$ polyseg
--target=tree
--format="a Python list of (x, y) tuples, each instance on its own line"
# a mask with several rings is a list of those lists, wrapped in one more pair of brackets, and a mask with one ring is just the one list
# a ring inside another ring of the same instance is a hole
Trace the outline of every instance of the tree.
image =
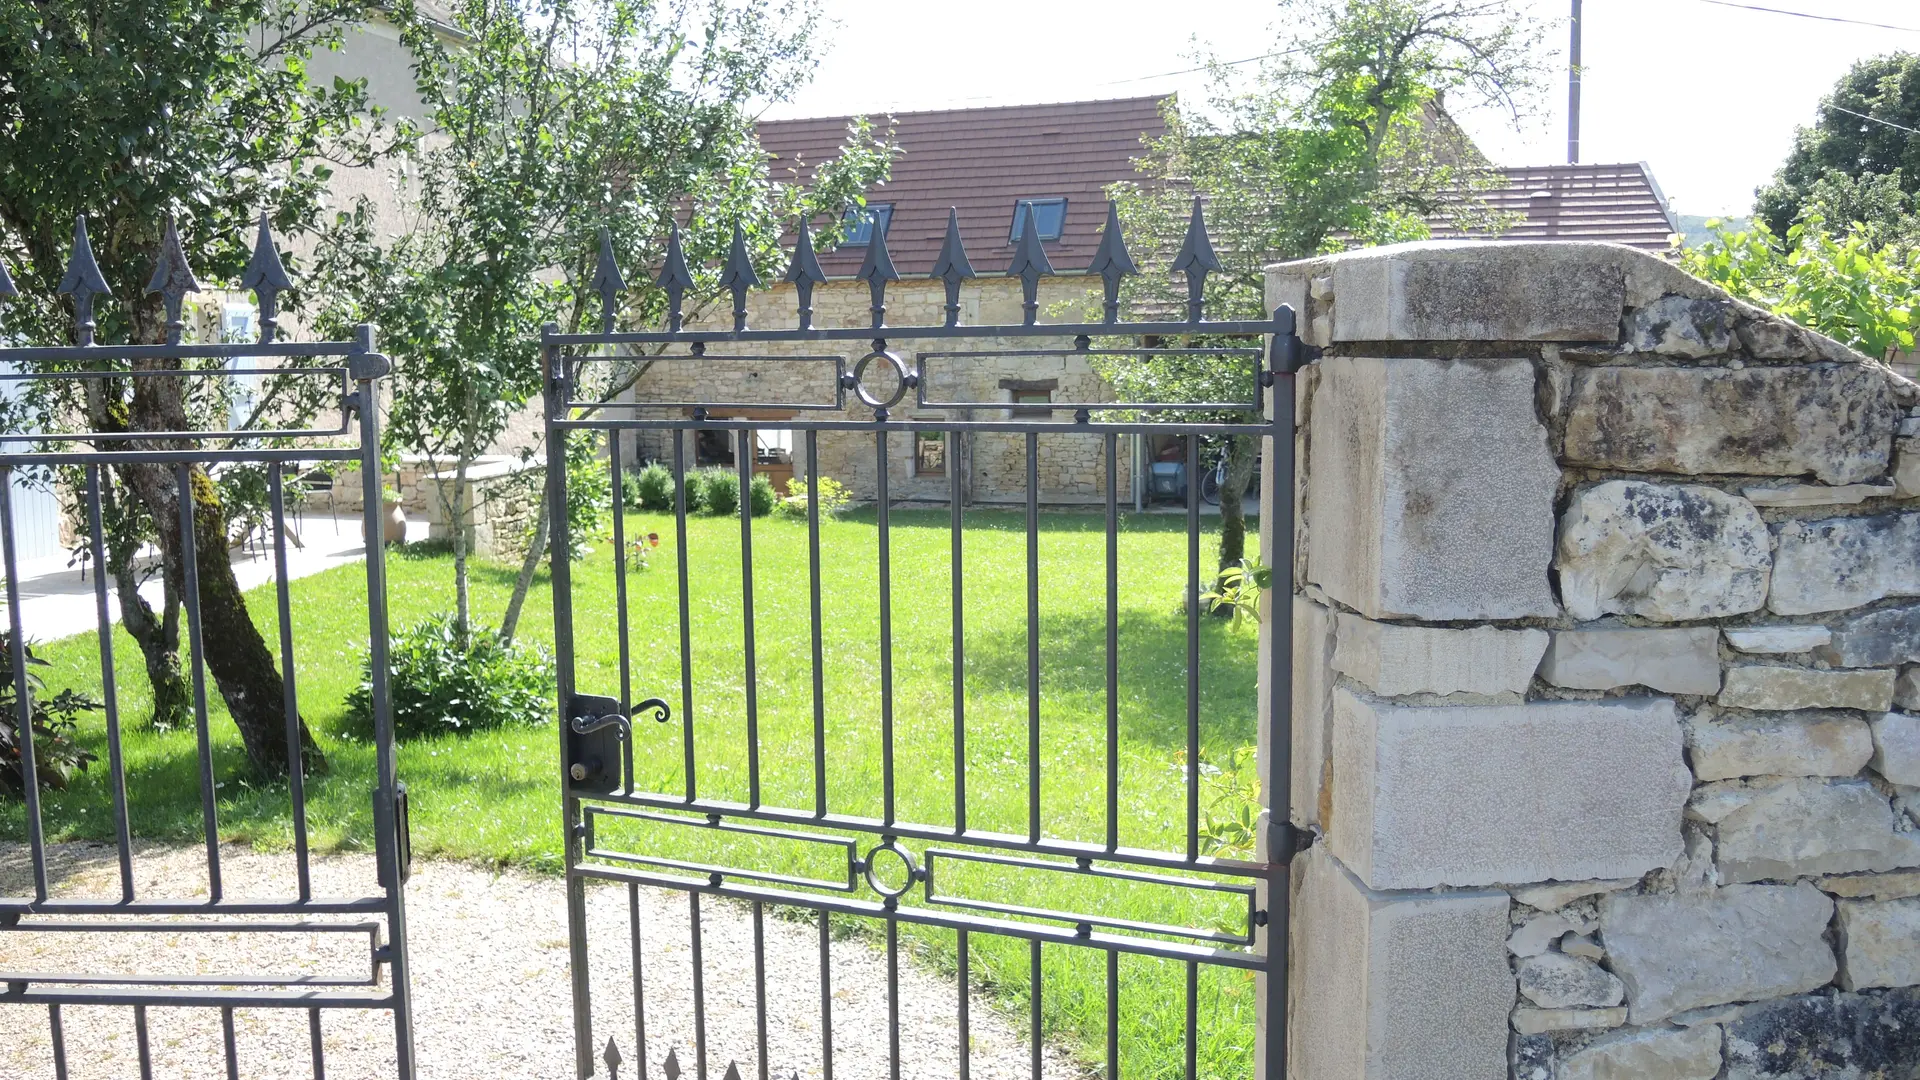
[[(281, 235), (305, 233), (317, 222), (332, 164), (368, 164), (380, 155), (383, 136), (369, 118), (363, 81), (311, 86), (305, 64), (314, 49), (334, 46), (365, 9), (354, 0), (162, 0), (139, 4), (102, 0), (0, 0), (0, 256), (17, 269), (22, 297), (0, 313), (0, 330), (23, 340), (154, 344), (180, 332), (177, 317), (146, 285), (162, 261), (183, 285), (188, 264), (213, 281), (235, 282), (247, 260), (256, 216), (265, 211)], [(110, 470), (117, 531), (110, 562), (129, 632), (140, 644), (162, 720), (177, 721), (187, 701), (178, 669), (177, 607), (184, 577), (177, 483), (170, 467), (128, 464)], [(222, 541), (197, 544), (202, 614), (211, 648), (206, 660), (256, 770), (270, 774), (288, 769), (282, 684), (271, 654), (252, 623)], [(90, 392), (42, 388), (27, 404), (33, 431), (65, 431), (77, 415), (94, 431), (180, 431), (189, 428), (202, 404), (179, 378), (89, 381)], [(87, 217), (96, 269), (82, 277), (99, 298), (93, 310), (99, 326), (79, 326), (73, 297), (57, 295), (69, 261), (84, 251), (74, 227), (80, 214)], [(190, 483), (198, 536), (226, 538), (228, 511), (220, 487), (196, 466)], [(139, 598), (129, 556), (148, 535), (159, 541), (167, 590), (159, 613)], [(164, 245), (174, 218), (180, 222), (175, 248)], [(130, 369), (169, 367), (173, 361), (143, 361)], [(324, 764), (305, 735), (312, 766)]]
[(1815, 199), (1819, 185), (1887, 176), (1909, 200), (1920, 188), (1920, 55), (1900, 52), (1858, 61), (1836, 84), (1832, 92), (1821, 101), (1815, 125), (1797, 130), (1794, 147), (1772, 181), (1756, 191), (1755, 213), (1776, 237), (1783, 237)]
[(1916, 296), (1920, 294), (1920, 256), (1911, 245), (1883, 240), (1869, 222), (1853, 222), (1838, 234), (1830, 231), (1826, 218), (1817, 212), (1807, 213), (1781, 237), (1776, 237), (1763, 221), (1756, 220), (1750, 230), (1730, 231), (1714, 226), (1713, 238), (1699, 246), (1681, 249), (1678, 256), (1684, 269), (1772, 312), (1791, 319), (1872, 356), (1881, 357), (1890, 349), (1912, 350), (1915, 343)]
[[(619, 289), (597, 275), (601, 252), (633, 267), (654, 265), (677, 214), (686, 219), (680, 250), (694, 267), (740, 243), (765, 279), (775, 267), (783, 224), (841, 209), (885, 174), (892, 149), (857, 124), (841, 157), (818, 165), (807, 188), (771, 182), (753, 128), (751, 105), (787, 95), (808, 72), (815, 15), (807, 6), (720, 0), (670, 8), (634, 0), (464, 0), (451, 12), (462, 41), (450, 49), (407, 0), (398, 0), (391, 13), (416, 58), (416, 85), (434, 130), (407, 164), (409, 230), (389, 240), (374, 235), (368, 206), (344, 217), (323, 249), (333, 322), (375, 321), (396, 365), (389, 445), (452, 462), (453, 484), (440, 486), (448, 520), (468, 520), (466, 475), (542, 385), (538, 338), (546, 322), (575, 333), (596, 318), (601, 288)], [(588, 364), (575, 360), (581, 390), (603, 400), (637, 377), (638, 362)], [(510, 640), (549, 529), (543, 500), (534, 539), (500, 632)], [(456, 615), (463, 632), (472, 625), (466, 531), (454, 530)], [(663, 294), (643, 284), (628, 311), (641, 320), (660, 313)]]
[[(1529, 115), (1545, 74), (1541, 25), (1502, 0), (1280, 0), (1281, 23), (1294, 28), (1245, 87), (1227, 65), (1213, 64), (1210, 109), (1182, 111), (1169, 106), (1167, 135), (1150, 142), (1138, 168), (1149, 179), (1116, 185), (1112, 192), (1139, 265), (1170, 265), (1188, 230), (1190, 203), (1198, 198), (1220, 267), (1205, 283), (1206, 311), (1214, 319), (1263, 319), (1265, 265), (1346, 247), (1426, 237), (1428, 215), (1444, 215), (1462, 226), (1497, 227), (1500, 223), (1472, 193), (1492, 181), (1484, 160), (1447, 115), (1447, 101), (1501, 110), (1517, 123)], [(1252, 366), (1148, 356), (1108, 363), (1103, 370), (1123, 400), (1245, 400), (1255, 374)], [(1235, 435), (1226, 448), (1219, 567), (1225, 571), (1243, 560), (1245, 525), (1241, 502), (1258, 454), (1254, 438)], [(1136, 310), (1175, 310), (1184, 302), (1184, 281), (1160, 274), (1127, 279), (1128, 303)], [(1192, 414), (1192, 419), (1229, 419), (1218, 414)]]

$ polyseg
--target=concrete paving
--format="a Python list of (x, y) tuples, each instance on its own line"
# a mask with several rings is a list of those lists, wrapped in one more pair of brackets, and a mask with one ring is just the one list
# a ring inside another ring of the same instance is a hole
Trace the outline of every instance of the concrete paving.
[[(29, 561), (21, 565), (19, 587), (24, 635), (29, 642), (45, 643), (98, 628), (94, 571), (64, 557)], [(300, 521), (288, 521), (288, 571), (291, 580), (363, 560), (365, 551), (359, 515), (304, 515)], [(255, 543), (232, 551), (232, 564), (241, 588), (248, 589), (271, 582), (275, 576), (271, 543)], [(141, 586), (141, 595), (157, 608), (162, 594), (156, 552), (149, 548), (143, 555), (143, 565), (155, 567), (153, 575)], [(426, 521), (409, 521), (408, 541), (425, 540), (428, 527)], [(119, 599), (110, 581), (107, 592), (109, 618), (117, 622), (120, 616)]]

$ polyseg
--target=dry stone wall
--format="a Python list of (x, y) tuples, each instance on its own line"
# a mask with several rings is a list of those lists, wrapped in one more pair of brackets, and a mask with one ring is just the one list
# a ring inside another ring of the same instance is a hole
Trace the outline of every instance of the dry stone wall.
[[(1048, 393), (1057, 402), (1112, 402), (1114, 392), (1081, 355), (1029, 355), (1042, 350), (1058, 353), (1072, 348), (1071, 338), (982, 338), (889, 341), (889, 347), (926, 375), (928, 401), (988, 403), (986, 407), (959, 410), (916, 408), (913, 391), (890, 412), (894, 420), (927, 421), (930, 430), (953, 420), (1009, 419), (1016, 384)], [(842, 357), (849, 371), (868, 350), (859, 342), (816, 342), (739, 347), (715, 345), (704, 358), (656, 361), (636, 384), (632, 400), (657, 402), (832, 403), (835, 399), (833, 356)], [(1104, 503), (1107, 470), (1103, 436), (1071, 433), (1072, 412), (1058, 411), (1031, 419), (1050, 419), (1062, 425), (1062, 434), (1041, 436), (1038, 451), (1038, 478), (1042, 502), (1055, 505)], [(949, 462), (959, 462), (964, 497), (978, 503), (1023, 502), (1026, 494), (1025, 435), (981, 432), (967, 435)], [(876, 495), (880, 459), (874, 438), (868, 433), (829, 431), (819, 435), (820, 472), (849, 486), (858, 499)], [(987, 278), (967, 283), (961, 290), (962, 324), (1019, 324), (1023, 317), (1018, 279)], [(909, 437), (891, 435), (886, 462), (892, 499), (944, 502), (951, 496), (948, 476), (920, 474)], [(940, 325), (945, 323), (945, 290), (938, 281), (905, 280), (889, 285), (887, 322), (897, 325)], [(870, 291), (864, 282), (834, 281), (815, 289), (813, 323), (820, 328), (870, 326)], [(749, 294), (749, 325), (756, 328), (797, 326), (797, 298), (791, 285)], [(1042, 280), (1041, 310), (1083, 302), (1089, 287), (1074, 277)], [(634, 460), (671, 459), (670, 433), (641, 432), (632, 453)], [(799, 420), (871, 420), (874, 412), (848, 393), (846, 409), (800, 413)], [(1121, 439), (1116, 479), (1121, 500), (1131, 500), (1132, 441)], [(688, 322), (690, 328), (726, 328), (732, 317), (724, 302)], [(867, 383), (883, 399), (894, 386), (875, 363)], [(802, 440), (794, 439), (795, 476), (806, 476)], [(750, 355), (757, 357), (828, 357), (825, 362), (724, 358)], [(926, 357), (926, 353), (993, 352), (985, 357)], [(648, 412), (652, 415), (685, 417), (686, 408)]]
[(1920, 387), (1880, 363), (1736, 301), (1650, 255), (1608, 244), (1409, 244), (1271, 268), (1268, 303), (1294, 305), (1324, 357), (1298, 377), (1299, 514), (1293, 571), (1292, 820), (1319, 838), (1294, 864), (1292, 1074), (1305, 1080), (1911, 1079), (1920, 1059)]

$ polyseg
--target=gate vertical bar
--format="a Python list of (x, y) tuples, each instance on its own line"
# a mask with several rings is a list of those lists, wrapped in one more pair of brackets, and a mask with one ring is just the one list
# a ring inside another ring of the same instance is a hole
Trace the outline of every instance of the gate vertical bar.
[[(576, 1074), (582, 1080), (595, 1074), (585, 915), (585, 881), (574, 872), (583, 855), (580, 803), (565, 772), (568, 753), (569, 712), (575, 691), (570, 562), (571, 541), (566, 500), (565, 441), (569, 433), (555, 423), (564, 418), (569, 384), (563, 352), (549, 344), (543, 344), (541, 360), (546, 419), (546, 490), (549, 518), (550, 576), (555, 627), (556, 688), (558, 699), (558, 731), (561, 777), (571, 986), (575, 1034)], [(549, 337), (558, 331), (557, 324), (546, 324), (542, 334)]]
[(1271, 425), (1265, 453), (1261, 517), (1272, 587), (1266, 592), (1267, 612), (1261, 626), (1266, 663), (1260, 691), (1265, 695), (1263, 761), (1258, 763), (1266, 821), (1256, 836), (1256, 858), (1270, 865), (1263, 898), (1268, 917), (1264, 938), (1266, 969), (1257, 979), (1261, 1020), (1256, 1025), (1256, 1076), (1264, 1080), (1286, 1080), (1288, 1074), (1291, 859), (1300, 845), (1291, 822), (1293, 645), (1292, 594), (1294, 578), (1296, 453), (1295, 441), (1296, 373), (1305, 360), (1296, 324), (1297, 313), (1283, 305), (1273, 312), (1275, 330), (1270, 343), (1269, 375), (1272, 381), (1267, 413)]
[(4, 549), (4, 569), (10, 633), (9, 645), (17, 708), (16, 729), (19, 734), (19, 757), (36, 897), (39, 902), (47, 900), (49, 891), (32, 724), (31, 684), (28, 675), (20, 598), (12, 495), (13, 467), (0, 467), (0, 543)]
[(382, 516), (381, 433), (377, 379), (388, 371), (387, 361), (374, 352), (373, 327), (363, 323), (355, 328), (356, 351), (348, 365), (355, 381), (360, 428), (363, 534), (366, 541), (369, 635), (369, 669), (375, 733), (377, 774), (373, 816), (376, 830), (376, 855), (382, 883), (387, 892), (388, 956), (395, 1032), (397, 1076), (402, 1080), (414, 1080), (415, 1067), (402, 866), (399, 855), (397, 758), (390, 705), (387, 582)]
[[(205, 648), (200, 603), (195, 505), (191, 464), (181, 464), (176, 468), (179, 533), (179, 556), (183, 569), (183, 601), (187, 618), (189, 659), (202, 800), (202, 811), (207, 859), (209, 898), (218, 902), (224, 895), (218, 839), (217, 809), (206, 683)], [(384, 657), (378, 657), (372, 662), (375, 672), (383, 671)], [(377, 828), (379, 810), (376, 804), (375, 815)]]
[(110, 773), (123, 901), (132, 902), (136, 896), (132, 873), (130, 830), (114, 662), (113, 631), (106, 586), (106, 560), (102, 514), (101, 468), (97, 465), (88, 467), (88, 514), (90, 552), (95, 570), (95, 605), (102, 680), (102, 698), (107, 729)]

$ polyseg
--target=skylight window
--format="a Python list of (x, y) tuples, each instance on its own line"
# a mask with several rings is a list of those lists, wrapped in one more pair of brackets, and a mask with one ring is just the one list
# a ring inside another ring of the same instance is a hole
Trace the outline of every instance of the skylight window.
[(877, 224), (882, 236), (886, 235), (890, 222), (893, 207), (892, 203), (870, 203), (863, 207), (855, 206), (847, 208), (843, 219), (847, 227), (843, 246), (864, 246), (871, 243), (874, 228)]
[(1009, 243), (1016, 243), (1022, 238), (1026, 208), (1032, 206), (1039, 238), (1044, 241), (1055, 241), (1061, 239), (1067, 202), (1066, 198), (1043, 198), (1039, 199), (1021, 199), (1016, 202), (1009, 235)]

